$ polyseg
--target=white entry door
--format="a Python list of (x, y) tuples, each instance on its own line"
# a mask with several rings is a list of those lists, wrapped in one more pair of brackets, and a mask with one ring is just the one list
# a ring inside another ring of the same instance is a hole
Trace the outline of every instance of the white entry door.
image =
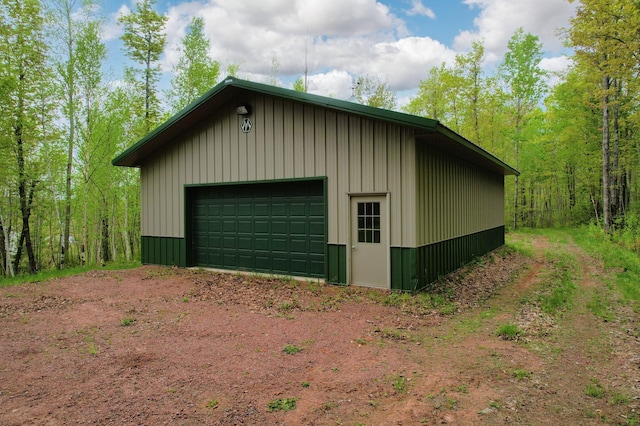
[(351, 284), (355, 285), (388, 289), (390, 285), (388, 275), (388, 255), (389, 249), (388, 240), (386, 196), (352, 196), (351, 201)]

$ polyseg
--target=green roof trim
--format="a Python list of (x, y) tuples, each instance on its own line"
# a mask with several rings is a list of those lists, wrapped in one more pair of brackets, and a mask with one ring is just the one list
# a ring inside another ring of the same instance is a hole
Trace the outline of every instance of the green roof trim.
[(205, 114), (199, 113), (207, 104), (215, 105), (216, 101), (226, 102), (232, 100), (234, 91), (247, 91), (263, 94), (361, 116), (374, 120), (380, 120), (416, 129), (418, 134), (422, 132), (426, 134), (439, 134), (448, 139), (448, 145), (452, 142), (459, 144), (453, 151), (463, 150), (472, 155), (481, 157), (491, 168), (500, 170), (505, 174), (519, 175), (519, 172), (488, 152), (449, 129), (436, 120), (368, 106), (355, 103), (244, 80), (233, 77), (227, 77), (209, 91), (152, 131), (136, 143), (124, 151), (111, 161), (113, 165), (134, 167), (140, 166), (145, 157), (152, 154), (155, 150), (156, 145), (160, 146), (174, 135), (179, 135), (183, 130), (199, 120)]

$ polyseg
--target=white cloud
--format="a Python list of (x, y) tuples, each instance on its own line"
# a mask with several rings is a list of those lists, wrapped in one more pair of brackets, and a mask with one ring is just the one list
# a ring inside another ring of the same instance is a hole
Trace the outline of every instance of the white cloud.
[(464, 51), (469, 49), (473, 41), (483, 39), (488, 62), (499, 60), (506, 50), (508, 41), (517, 29), (521, 27), (528, 33), (538, 36), (545, 49), (554, 52), (559, 52), (562, 48), (562, 42), (557, 33), (560, 28), (568, 26), (569, 20), (575, 13), (576, 3), (570, 3), (565, 0), (464, 0), (464, 3), (473, 8), (480, 8), (480, 13), (474, 21), (476, 29), (463, 31), (456, 37), (454, 45), (456, 50)]
[(412, 8), (406, 12), (410, 16), (414, 16), (419, 15), (428, 17), (432, 19), (437, 18), (433, 10), (427, 7), (422, 4), (421, 0), (412, 0)]
[(122, 5), (116, 12), (110, 15), (105, 23), (102, 28), (103, 31), (102, 40), (106, 42), (107, 41), (118, 39), (123, 33), (122, 29), (118, 23), (118, 20), (121, 16), (129, 14), (131, 10), (126, 5)]
[(565, 74), (569, 71), (569, 68), (574, 64), (571, 58), (563, 55), (563, 56), (554, 57), (550, 58), (543, 58), (539, 65), (541, 69), (545, 70), (549, 73), (548, 82), (549, 86), (554, 86), (560, 82)]
[[(212, 57), (224, 63), (240, 64), (240, 71), (256, 80), (258, 75), (269, 75), (274, 58), (279, 64), (279, 74), (285, 80), (300, 77), (306, 68), (311, 75), (318, 75), (317, 82), (333, 79), (340, 87), (335, 88), (336, 96), (342, 96), (345, 90), (344, 75), (365, 74), (376, 75), (388, 80), (394, 90), (416, 86), (427, 68), (452, 59), (454, 54), (442, 44), (430, 38), (406, 37), (407, 30), (403, 21), (394, 15), (387, 6), (374, 0), (311, 0), (291, 2), (287, 0), (209, 0), (205, 3), (197, 2), (179, 3), (168, 10), (166, 53), (163, 62), (163, 69), (169, 72), (178, 59), (180, 42), (193, 15), (205, 18), (205, 30), (212, 43)], [(339, 74), (331, 73), (335, 69)]]
[(348, 100), (352, 97), (353, 91), (352, 92), (353, 82), (352, 77), (348, 72), (340, 70), (333, 70), (327, 73), (322, 73), (310, 75), (308, 79), (308, 92), (314, 94), (332, 97), (337, 99)]

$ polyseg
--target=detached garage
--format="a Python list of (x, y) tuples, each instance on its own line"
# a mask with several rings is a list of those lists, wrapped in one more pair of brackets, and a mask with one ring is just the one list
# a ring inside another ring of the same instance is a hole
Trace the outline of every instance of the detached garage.
[(416, 291), (477, 257), (504, 244), (504, 175), (517, 175), (518, 171), (444, 126), (437, 121), (233, 78), (227, 79), (113, 160), (115, 166), (140, 167), (142, 195), (142, 262), (148, 264), (195, 266), (317, 278), (333, 283)]

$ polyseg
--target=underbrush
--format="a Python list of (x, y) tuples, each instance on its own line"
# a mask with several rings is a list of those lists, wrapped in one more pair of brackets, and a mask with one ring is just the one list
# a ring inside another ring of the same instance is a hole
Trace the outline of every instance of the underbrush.
[(44, 282), (53, 279), (67, 277), (84, 273), (94, 270), (118, 270), (134, 268), (140, 266), (140, 262), (132, 262), (128, 263), (110, 263), (104, 266), (96, 265), (80, 266), (63, 269), (62, 270), (56, 269), (41, 271), (34, 274), (20, 274), (13, 277), (4, 277), (0, 278), (0, 287), (4, 287), (27, 283)]
[(640, 281), (640, 256), (633, 250), (625, 246), (617, 236), (606, 236), (602, 230), (595, 226), (590, 226), (577, 229), (572, 229), (568, 230), (575, 242), (592, 256), (602, 261), (605, 267), (611, 270), (614, 274), (613, 282), (621, 294), (623, 301), (632, 302), (637, 308), (640, 301), (640, 287), (638, 284)]

